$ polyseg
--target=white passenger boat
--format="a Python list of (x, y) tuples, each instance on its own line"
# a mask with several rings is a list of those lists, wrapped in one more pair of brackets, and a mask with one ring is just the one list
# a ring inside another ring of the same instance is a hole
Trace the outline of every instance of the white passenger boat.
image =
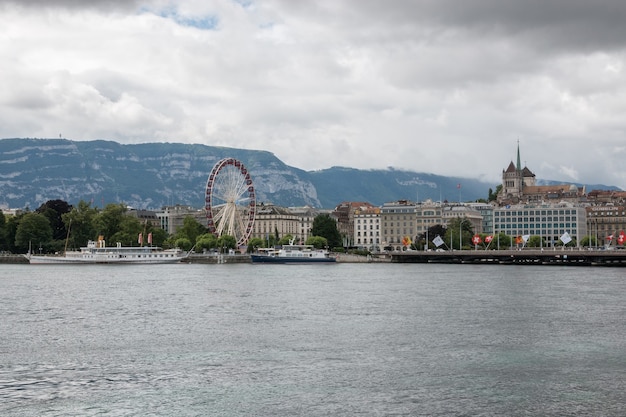
[(179, 262), (186, 258), (189, 254), (179, 249), (165, 250), (159, 247), (148, 246), (132, 247), (124, 247), (118, 242), (116, 247), (107, 247), (104, 240), (89, 241), (87, 247), (81, 247), (79, 251), (68, 251), (63, 254), (57, 255), (37, 255), (29, 253), (26, 256), (31, 264), (151, 264), (174, 263)]
[(315, 249), (313, 245), (297, 245), (291, 244), (289, 245), (284, 245), (279, 249), (261, 249), (259, 253), (251, 254), (251, 259), (253, 263), (331, 263), (336, 261), (335, 257), (330, 255), (328, 251), (320, 249)]

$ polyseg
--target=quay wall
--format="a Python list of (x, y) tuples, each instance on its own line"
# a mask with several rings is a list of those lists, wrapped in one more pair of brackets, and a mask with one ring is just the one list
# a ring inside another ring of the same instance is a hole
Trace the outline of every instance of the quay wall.
[(420, 252), (418, 251), (396, 252), (391, 253), (391, 262), (398, 263), (453, 263), (476, 264), (504, 264), (527, 265), (557, 265), (580, 266), (626, 266), (626, 251), (617, 250), (611, 251), (602, 251), (558, 249), (554, 250), (513, 250), (471, 251)]

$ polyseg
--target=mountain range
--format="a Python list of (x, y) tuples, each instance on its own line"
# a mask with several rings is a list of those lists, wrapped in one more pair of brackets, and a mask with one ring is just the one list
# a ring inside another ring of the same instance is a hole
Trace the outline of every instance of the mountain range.
[[(167, 205), (181, 204), (199, 208), (204, 206), (207, 178), (214, 165), (223, 158), (232, 157), (243, 163), (250, 174), (258, 203), (269, 203), (287, 207), (307, 205), (318, 208), (332, 208), (345, 201), (362, 201), (376, 205), (399, 200), (425, 200), (472, 201), (487, 197), (490, 189), (494, 190), (499, 185), (469, 178), (449, 177), (390, 168), (383, 170), (362, 170), (344, 167), (336, 167), (315, 171), (306, 171), (287, 165), (270, 152), (193, 144), (167, 143), (122, 144), (107, 140), (79, 141), (56, 139), (13, 138), (0, 140), (0, 205), (12, 208), (36, 208), (47, 201), (59, 199), (75, 205), (80, 200), (92, 202), (94, 206), (102, 207), (109, 203), (124, 203), (137, 209), (157, 209)], [(587, 185), (587, 189), (618, 189), (600, 185)]]

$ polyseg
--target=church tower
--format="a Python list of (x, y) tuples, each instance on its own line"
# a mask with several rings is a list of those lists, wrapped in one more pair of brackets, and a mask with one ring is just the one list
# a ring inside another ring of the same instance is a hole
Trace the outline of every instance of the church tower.
[[(519, 202), (523, 194), (524, 181), (523, 172), (521, 166), (521, 162), (519, 144), (518, 140), (517, 155), (517, 166), (511, 161), (507, 169), (502, 171), (502, 188), (497, 199), (499, 203), (507, 202), (508, 203), (515, 203)], [(533, 180), (533, 186), (534, 184), (534, 174), (531, 173)]]

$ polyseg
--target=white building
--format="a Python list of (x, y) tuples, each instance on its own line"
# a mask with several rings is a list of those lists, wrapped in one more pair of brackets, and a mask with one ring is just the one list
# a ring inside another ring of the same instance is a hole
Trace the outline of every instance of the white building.
[(587, 233), (586, 208), (566, 202), (562, 202), (558, 204), (522, 205), (494, 208), (494, 234), (503, 233), (514, 238), (520, 236), (540, 236), (548, 246), (553, 246), (566, 233), (578, 243)]
[(381, 209), (377, 207), (371, 207), (356, 210), (354, 213), (354, 236), (353, 238), (354, 246), (372, 251), (373, 252), (378, 252), (382, 250), (380, 238), (380, 217)]

